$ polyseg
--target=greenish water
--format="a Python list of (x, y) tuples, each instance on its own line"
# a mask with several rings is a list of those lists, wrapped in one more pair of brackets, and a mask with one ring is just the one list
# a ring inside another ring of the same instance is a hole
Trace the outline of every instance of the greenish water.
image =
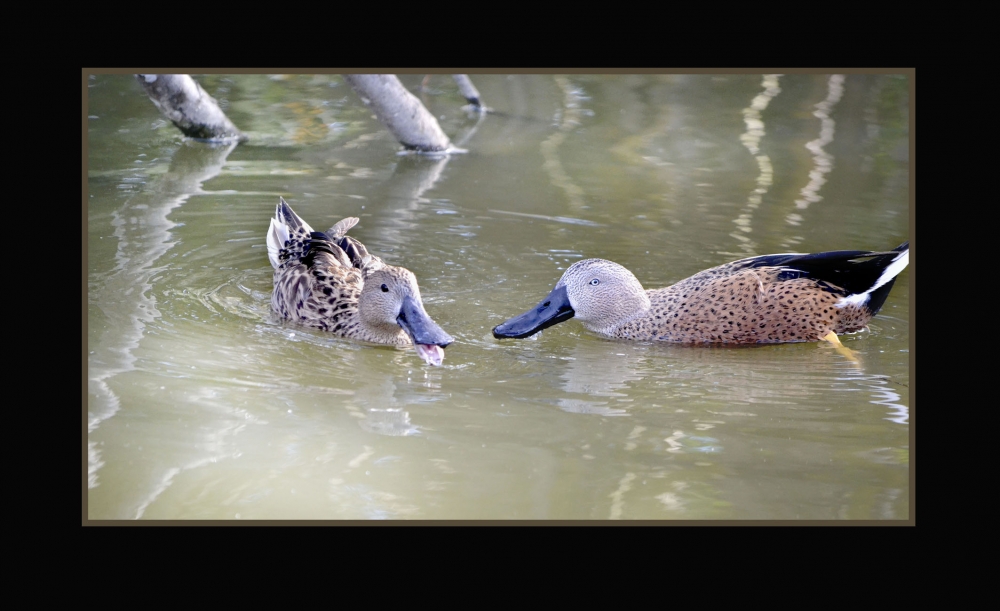
[[(397, 155), (399, 147), (337, 75), (196, 75), (251, 141), (232, 148), (186, 141), (160, 114), (130, 75), (95, 74), (88, 83), (87, 219), (88, 359), (86, 514), (91, 519), (379, 519), (906, 520), (910, 519), (910, 269), (904, 271), (870, 330), (842, 338), (861, 358), (856, 366), (825, 344), (794, 344), (745, 348), (709, 348), (609, 341), (589, 334), (572, 319), (528, 340), (494, 340), (490, 329), (543, 297), (570, 263), (589, 256), (610, 259), (630, 268), (647, 288), (665, 286), (708, 267), (753, 254), (850, 249), (889, 249), (910, 238), (909, 81), (899, 75), (471, 75), (486, 105), (498, 111), (480, 120), (467, 112), (449, 75), (401, 77), (468, 153), (440, 160)], [(457, 341), (446, 349), (443, 368), (425, 366), (413, 351), (356, 344), (278, 322), (269, 313), (271, 277), (264, 236), (280, 195), (317, 230), (349, 215), (362, 219), (350, 233), (390, 264), (405, 266), (417, 275), (427, 311)]]

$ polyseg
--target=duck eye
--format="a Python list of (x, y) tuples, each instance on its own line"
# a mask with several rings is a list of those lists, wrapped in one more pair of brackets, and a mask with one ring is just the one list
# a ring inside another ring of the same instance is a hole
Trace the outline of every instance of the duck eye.
[(382, 284), (381, 287), (381, 291), (384, 292), (388, 292), (389, 289), (388, 288), (386, 284)]
[(595, 278), (591, 280), (589, 284), (595, 286), (600, 284), (600, 280), (596, 278)]

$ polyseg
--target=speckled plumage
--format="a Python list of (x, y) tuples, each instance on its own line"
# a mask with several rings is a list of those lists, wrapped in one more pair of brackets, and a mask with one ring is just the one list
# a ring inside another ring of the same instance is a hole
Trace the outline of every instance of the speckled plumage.
[(316, 232), (281, 199), (267, 233), (268, 257), (274, 269), (272, 308), (282, 318), (348, 338), (375, 343), (402, 346), (414, 345), (422, 359), (432, 364), (440, 364), (443, 353), (440, 349), (454, 341), (425, 313), (415, 275), (405, 268), (387, 265), (379, 257), (369, 254), (365, 246), (345, 233), (360, 220), (355, 217), (344, 218), (326, 232)]
[(568, 268), (549, 296), (534, 308), (493, 328), (495, 337), (526, 337), (550, 325), (575, 317), (588, 329), (607, 337), (697, 344), (745, 344), (814, 341), (836, 334), (862, 330), (881, 307), (898, 274), (908, 263), (908, 241), (890, 252), (838, 251), (810, 254), (765, 255), (735, 261), (705, 270), (666, 288), (645, 290), (633, 274), (619, 264), (600, 259), (581, 260)]

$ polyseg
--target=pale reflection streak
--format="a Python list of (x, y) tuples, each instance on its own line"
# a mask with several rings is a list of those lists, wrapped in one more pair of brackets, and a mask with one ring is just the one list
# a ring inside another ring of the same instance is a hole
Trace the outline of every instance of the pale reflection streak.
[(883, 491), (879, 494), (885, 499), (879, 504), (880, 510), (879, 519), (897, 519), (897, 515), (894, 509), (894, 505), (902, 495), (902, 490), (892, 488)]
[[(361, 211), (338, 206), (337, 220), (348, 214), (361, 217), (360, 230), (379, 237), (379, 241), (401, 247), (407, 245), (413, 238), (413, 228), (417, 223), (419, 214), (425, 210), (430, 201), (424, 198), (425, 193), (434, 188), (451, 158), (451, 154), (417, 154), (410, 151), (400, 151), (391, 176), (385, 181), (386, 192), (377, 194), (373, 199), (376, 204), (364, 204), (360, 206)], [(327, 149), (322, 149), (323, 156), (314, 158), (307, 156), (304, 160), (320, 167), (331, 165), (336, 172), (325, 177), (329, 181), (341, 181), (346, 176), (361, 179), (375, 179), (381, 171), (368, 167), (351, 165), (345, 161), (329, 159)], [(383, 139), (385, 134), (382, 129), (374, 132), (363, 134), (343, 144), (339, 150), (348, 151), (369, 147), (372, 143)], [(391, 253), (375, 252), (390, 264), (401, 264), (392, 260)], [(370, 200), (364, 196), (348, 194), (344, 198)], [(477, 128), (485, 113), (479, 119), (473, 129)], [(463, 141), (471, 137), (471, 133), (464, 137)]]
[(680, 439), (687, 437), (681, 430), (675, 430), (670, 437), (664, 438), (664, 442), (668, 444), (667, 452), (674, 453), (682, 453), (684, 450), (684, 445), (680, 443)]
[(584, 113), (580, 102), (587, 99), (581, 90), (573, 86), (565, 76), (555, 76), (554, 81), (563, 93), (564, 106), (555, 119), (557, 124), (557, 131), (550, 136), (540, 144), (540, 151), (544, 159), (543, 168), (548, 174), (553, 185), (562, 189), (565, 193), (570, 207), (575, 210), (584, 209), (584, 190), (572, 180), (563, 167), (559, 155), (559, 149), (566, 138), (566, 134), (580, 125)]
[(487, 115), (492, 110), (486, 107), (476, 110), (471, 105), (466, 107), (468, 113), (476, 115), (476, 122), (471, 126), (466, 129), (464, 134), (459, 135), (452, 139), (454, 147), (463, 147), (473, 137)]
[(676, 494), (668, 492), (666, 492), (654, 497), (663, 505), (665, 509), (672, 511), (680, 511), (683, 507), (684, 504)]
[(363, 448), (363, 452), (349, 461), (348, 464), (348, 468), (352, 469), (356, 468), (366, 461), (369, 458), (374, 455), (374, 449), (370, 446), (365, 445)]
[(611, 493), (609, 496), (612, 500), (610, 511), (609, 519), (621, 519), (624, 503), (624, 494), (631, 489), (631, 483), (637, 476), (631, 472), (627, 472), (624, 477), (620, 480), (618, 489)]
[[(156, 485), (150, 495), (141, 503), (137, 509), (134, 519), (140, 519), (150, 504), (164, 491), (172, 484), (173, 478), (182, 470), (178, 468), (170, 468)], [(201, 462), (207, 462), (206, 459)]]
[(729, 235), (739, 241), (742, 249), (749, 254), (754, 254), (757, 245), (746, 235), (752, 232), (751, 222), (754, 213), (773, 182), (773, 168), (770, 158), (765, 154), (760, 153), (759, 144), (765, 133), (764, 124), (761, 118), (762, 112), (773, 98), (781, 92), (778, 82), (780, 74), (764, 75), (762, 82), (763, 91), (754, 98), (749, 106), (742, 110), (747, 129), (740, 137), (742, 143), (754, 157), (758, 164), (759, 172), (756, 181), (756, 186), (740, 214), (733, 222), (738, 228)]
[(642, 426), (636, 426), (627, 438), (627, 441), (624, 448), (627, 451), (631, 451), (636, 449), (638, 444), (634, 441), (638, 439), (642, 432), (646, 431), (646, 427)]
[(248, 424), (266, 423), (248, 411), (231, 405), (224, 401), (220, 405), (219, 394), (214, 389), (204, 388), (191, 395), (186, 401), (191, 403), (216, 406), (219, 410), (233, 412), (231, 422), (216, 430), (207, 432), (204, 447), (209, 456), (194, 460), (180, 467), (169, 467), (146, 497), (138, 504), (134, 519), (141, 519), (146, 511), (173, 483), (177, 475), (185, 471), (217, 463), (221, 460), (239, 457), (240, 452), (227, 451), (228, 438), (234, 437), (247, 428)]
[(627, 410), (621, 407), (612, 407), (610, 400), (593, 400), (596, 398), (617, 399), (617, 405), (626, 405), (628, 394), (627, 386), (629, 382), (640, 380), (644, 377), (643, 368), (645, 358), (631, 353), (622, 353), (598, 356), (599, 353), (588, 353), (586, 348), (578, 347), (574, 348), (574, 356), (566, 359), (567, 365), (560, 377), (563, 381), (562, 390), (567, 393), (586, 396), (586, 399), (573, 397), (560, 397), (556, 403), (566, 412), (593, 414), (604, 416), (629, 416)]
[(898, 424), (908, 424), (909, 412), (908, 406), (901, 404), (902, 397), (888, 386), (888, 381), (884, 376), (876, 375), (860, 375), (834, 379), (841, 381), (860, 382), (862, 386), (870, 392), (872, 397), (870, 403), (888, 408), (887, 415), (884, 419)]
[(96, 472), (105, 464), (101, 457), (99, 450), (97, 450), (97, 444), (93, 441), (88, 441), (88, 489), (92, 489), (98, 486)]
[(873, 399), (871, 403), (885, 407), (889, 409), (887, 417), (885, 419), (898, 424), (908, 424), (909, 411), (907, 406), (900, 402), (902, 397), (890, 389), (887, 385), (887, 381), (883, 379), (873, 379), (873, 384), (868, 387), (872, 393)]
[[(833, 109), (842, 97), (844, 75), (830, 75), (828, 81), (828, 93), (826, 99), (816, 104), (813, 115), (820, 119), (820, 134), (818, 138), (808, 142), (805, 146), (813, 155), (814, 168), (809, 172), (809, 182), (801, 191), (801, 199), (796, 199), (795, 204), (797, 210), (806, 210), (811, 203), (819, 202), (822, 198), (819, 194), (820, 189), (826, 181), (825, 175), (833, 169), (833, 156), (827, 153), (823, 148), (834, 140), (835, 122), (830, 116)], [(797, 212), (791, 212), (786, 217), (786, 223), (797, 227), (803, 221), (803, 217)], [(785, 243), (786, 247), (790, 247), (802, 239), (793, 237)]]
[(572, 217), (543, 215), (500, 210), (496, 209), (488, 209), (489, 212), (519, 216), (530, 218), (535, 218), (552, 222), (556, 222), (595, 227), (600, 227), (602, 224), (584, 219), (580, 219)]
[[(426, 192), (432, 189), (441, 178), (443, 171), (451, 157), (429, 157), (422, 155), (400, 157), (392, 175), (386, 183), (387, 191), (381, 199), (378, 210), (371, 210), (372, 218), (362, 218), (365, 230), (378, 235), (381, 242), (391, 244), (400, 249), (411, 242), (414, 237), (414, 228), (419, 222), (418, 215), (425, 210), (430, 201), (423, 197)], [(376, 253), (389, 263), (397, 265), (406, 264), (391, 260), (392, 256), (385, 253)]]
[(134, 519), (141, 519), (148, 508), (157, 498), (173, 484), (174, 478), (184, 470), (193, 469), (218, 462), (215, 457), (206, 457), (179, 468), (175, 467), (169, 468), (147, 497), (138, 506)]
[[(583, 345), (578, 345), (574, 350), (574, 355), (566, 359), (567, 366), (560, 377), (563, 381), (562, 390), (567, 393), (587, 396), (587, 399), (563, 396), (557, 400), (558, 406), (566, 412), (606, 416), (631, 416), (626, 409), (612, 406), (609, 400), (592, 400), (598, 398), (617, 399), (616, 405), (628, 405), (631, 401), (628, 395), (628, 383), (645, 378), (643, 366), (646, 357), (630, 352), (616, 353), (609, 356), (604, 352), (606, 344), (602, 342), (598, 351), (592, 353)], [(620, 481), (617, 489), (608, 495), (612, 500), (609, 519), (621, 519), (623, 511), (625, 494), (631, 489), (631, 483), (636, 477), (635, 473), (627, 472)], [(623, 445), (625, 451), (634, 451), (647, 427), (636, 424), (627, 436)], [(582, 455), (585, 459), (591, 455)]]
[[(406, 371), (405, 381), (392, 376), (377, 376), (373, 373), (365, 377), (365, 383), (355, 388), (351, 396), (345, 399), (344, 406), (350, 415), (356, 418), (360, 428), (370, 433), (393, 437), (419, 435), (422, 429), (413, 423), (406, 406), (437, 401), (443, 397), (441, 393), (442, 373), (438, 371), (430, 371), (426, 368), (413, 366), (412, 350), (398, 350), (392, 356), (393, 368), (398, 371)], [(367, 366), (359, 364), (354, 367), (354, 360), (361, 358), (353, 354), (343, 366), (348, 369), (367, 370)]]
[[(443, 372), (413, 365), (417, 359), (412, 348), (375, 347), (338, 338), (330, 338), (322, 331), (300, 328), (292, 328), (276, 324), (257, 326), (260, 332), (277, 335), (283, 341), (293, 343), (301, 342), (325, 349), (332, 347), (336, 353), (336, 362), (331, 364), (330, 375), (346, 380), (358, 379), (359, 372), (365, 372), (362, 383), (349, 390), (322, 386), (308, 388), (308, 393), (327, 392), (343, 396), (337, 401), (356, 422), (360, 428), (371, 433), (389, 436), (410, 436), (420, 434), (420, 427), (412, 422), (407, 406), (436, 401), (446, 396), (441, 394)], [(379, 374), (371, 359), (386, 354), (391, 361), (389, 371), (406, 373), (405, 378), (392, 374)], [(279, 369), (271, 371), (279, 378), (283, 375), (296, 375), (296, 371)], [(293, 367), (298, 362), (293, 360), (286, 364), (276, 364), (272, 367)]]
[[(172, 158), (169, 171), (144, 187), (142, 191), (113, 213), (113, 233), (118, 242), (115, 269), (97, 284), (88, 287), (89, 303), (100, 308), (108, 320), (107, 329), (88, 357), (88, 389), (92, 398), (88, 403), (88, 434), (92, 434), (103, 421), (117, 413), (120, 407), (119, 399), (107, 383), (110, 378), (133, 369), (136, 358), (133, 354), (143, 336), (145, 325), (160, 316), (152, 290), (152, 279), (164, 269), (154, 264), (175, 244), (170, 233), (175, 224), (168, 219), (169, 214), (194, 194), (201, 193), (202, 183), (218, 175), (236, 142), (220, 146), (185, 142)], [(88, 488), (98, 486), (97, 472), (102, 464), (99, 451), (91, 445), (88, 451)]]

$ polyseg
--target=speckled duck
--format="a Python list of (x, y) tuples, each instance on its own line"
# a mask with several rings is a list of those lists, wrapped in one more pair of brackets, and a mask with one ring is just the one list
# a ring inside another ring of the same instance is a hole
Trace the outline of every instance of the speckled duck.
[(891, 251), (835, 251), (810, 254), (776, 254), (751, 257), (707, 269), (665, 288), (646, 290), (629, 270), (609, 260), (589, 259), (576, 262), (567, 269), (550, 294), (535, 307), (494, 327), (495, 338), (523, 338), (575, 316), (588, 330), (609, 338), (698, 344), (755, 344), (827, 340), (840, 348), (839, 334), (862, 330), (881, 308), (897, 276), (908, 264), (909, 246), (907, 241)]
[(442, 365), (444, 348), (454, 341), (425, 311), (416, 278), (410, 270), (385, 264), (379, 257), (369, 254), (365, 246), (355, 239), (344, 234), (360, 220), (355, 217), (344, 218), (326, 232), (316, 232), (280, 198), (267, 234), (268, 257), (274, 269), (272, 309), (283, 318), (303, 325), (328, 331), (338, 336), (380, 344), (403, 346), (413, 345), (420, 358), (432, 365)]

